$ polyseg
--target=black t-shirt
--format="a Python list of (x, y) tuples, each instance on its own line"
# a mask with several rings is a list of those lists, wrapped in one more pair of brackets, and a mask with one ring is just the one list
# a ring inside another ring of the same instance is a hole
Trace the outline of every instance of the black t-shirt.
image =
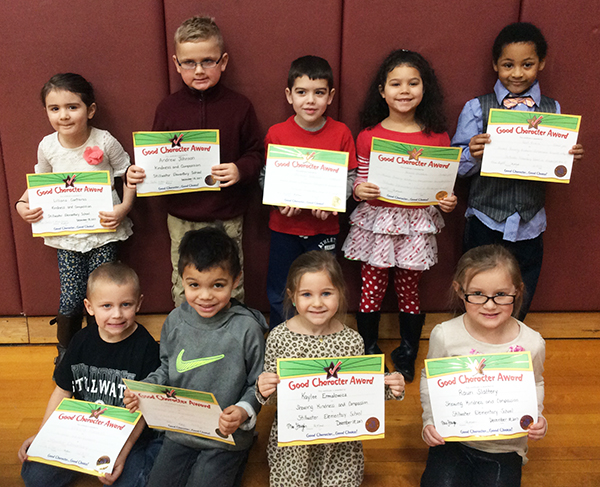
[(78, 332), (73, 338), (63, 358), (55, 372), (56, 385), (65, 390), (71, 390), (75, 399), (124, 407), (123, 398), (125, 387), (122, 379), (142, 380), (160, 366), (159, 345), (142, 325), (138, 324), (137, 329), (123, 341), (109, 344), (100, 338), (97, 327), (87, 327)]

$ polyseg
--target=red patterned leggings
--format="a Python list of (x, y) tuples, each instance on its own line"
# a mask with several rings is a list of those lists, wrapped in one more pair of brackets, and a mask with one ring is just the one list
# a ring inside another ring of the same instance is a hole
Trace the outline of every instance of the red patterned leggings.
[[(359, 312), (374, 312), (379, 311), (388, 285), (389, 271), (392, 269), (386, 268), (379, 268), (363, 263), (361, 269), (362, 286)], [(394, 281), (395, 291), (398, 298), (398, 305), (399, 311), (409, 313), (418, 314), (420, 311), (420, 303), (418, 289), (418, 285), (423, 271), (417, 271), (398, 268), (393, 268), (394, 274)]]

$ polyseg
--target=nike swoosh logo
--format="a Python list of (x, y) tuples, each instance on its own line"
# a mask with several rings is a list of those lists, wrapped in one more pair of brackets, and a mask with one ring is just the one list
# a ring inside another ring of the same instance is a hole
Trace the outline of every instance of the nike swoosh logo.
[(176, 362), (176, 370), (180, 373), (182, 373), (207, 364), (220, 360), (224, 358), (224, 354), (217, 355), (215, 356), (190, 360), (183, 360), (183, 356), (185, 349), (182, 349), (177, 357)]

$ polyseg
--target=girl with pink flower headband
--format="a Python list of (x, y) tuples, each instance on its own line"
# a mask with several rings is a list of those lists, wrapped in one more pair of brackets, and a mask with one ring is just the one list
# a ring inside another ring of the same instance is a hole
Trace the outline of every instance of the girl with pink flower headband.
[[(92, 127), (88, 124), (97, 111), (93, 86), (79, 74), (65, 73), (53, 76), (43, 87), (41, 96), (50, 124), (57, 131), (43, 138), (38, 148), (38, 162), (35, 168), (35, 173), (97, 171), (108, 171), (112, 182), (113, 211), (98, 213), (103, 227), (115, 231), (104, 233), (92, 233), (45, 237), (45, 244), (57, 249), (61, 290), (58, 314), (50, 323), (57, 323), (58, 355), (55, 364), (59, 362), (72, 337), (81, 327), (88, 275), (100, 264), (116, 260), (116, 246), (118, 241), (126, 240), (132, 233), (132, 222), (127, 216), (133, 204), (136, 191), (123, 186), (123, 203), (119, 198), (114, 186), (114, 178), (123, 176), (130, 163), (129, 157), (121, 145), (109, 132)], [(28, 223), (40, 221), (43, 217), (42, 208), (30, 208), (27, 189), (15, 206), (20, 216)]]
[[(454, 298), (466, 312), (460, 316), (437, 325), (431, 332), (427, 359), (477, 354), (510, 353), (530, 351), (537, 395), (537, 422), (530, 416), (522, 416), (521, 427), (527, 430), (527, 436), (513, 437), (502, 439), (475, 441), (445, 441), (435, 427), (425, 369), (421, 372), (421, 382), (420, 386), (423, 424), (422, 437), (430, 448), (426, 468), (421, 480), (421, 487), (453, 487), (520, 486), (522, 464), (526, 462), (527, 440), (541, 440), (547, 431), (547, 420), (542, 416), (544, 391), (543, 368), (545, 357), (545, 343), (541, 335), (516, 319), (523, 301), (524, 286), (518, 263), (509, 250), (499, 245), (487, 245), (471, 249), (460, 258), (453, 280)], [(476, 364), (475, 373), (485, 374), (485, 356)]]

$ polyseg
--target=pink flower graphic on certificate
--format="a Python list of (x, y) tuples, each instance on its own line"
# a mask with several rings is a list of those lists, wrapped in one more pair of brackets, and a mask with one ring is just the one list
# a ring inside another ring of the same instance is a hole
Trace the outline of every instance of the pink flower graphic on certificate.
[(100, 164), (103, 160), (103, 152), (97, 145), (92, 147), (86, 147), (83, 156), (86, 162), (91, 165), (96, 165)]

